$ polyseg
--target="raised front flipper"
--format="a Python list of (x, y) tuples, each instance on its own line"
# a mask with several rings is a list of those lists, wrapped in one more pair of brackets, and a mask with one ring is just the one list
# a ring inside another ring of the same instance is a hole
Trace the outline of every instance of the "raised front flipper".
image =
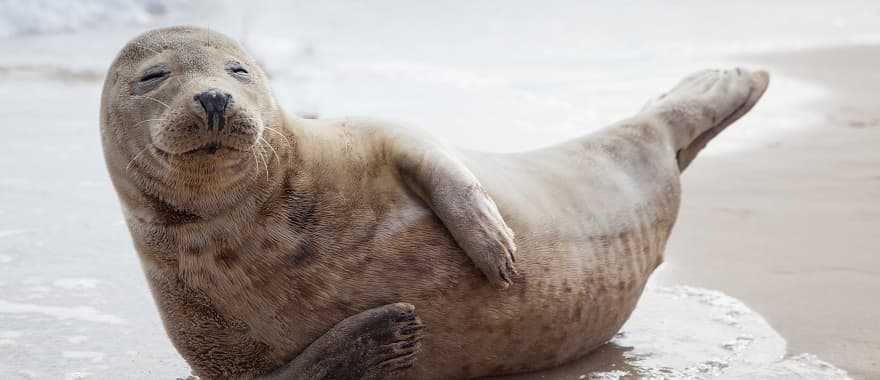
[(494, 201), (483, 189), (476, 177), (454, 154), (451, 150), (432, 140), (407, 131), (396, 131), (391, 133), (387, 145), (391, 158), (409, 187), (425, 201), (449, 231), (457, 243), (494, 286), (505, 290), (511, 283), (512, 275), (516, 273), (514, 266), (516, 248), (513, 231), (507, 226)]
[(413, 364), (418, 352), (423, 326), (418, 318), (412, 304), (396, 303), (368, 310), (343, 320), (322, 336), (312, 343), (286, 366), (271, 374), (260, 378), (269, 380), (367, 380), (394, 379), (404, 374)]

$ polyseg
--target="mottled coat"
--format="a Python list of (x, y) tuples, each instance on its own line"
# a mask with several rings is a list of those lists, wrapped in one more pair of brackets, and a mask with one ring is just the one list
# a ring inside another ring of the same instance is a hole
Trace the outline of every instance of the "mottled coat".
[[(635, 117), (591, 135), (548, 148), (516, 154), (488, 154), (456, 151), (403, 129), (372, 120), (313, 120), (286, 116), (274, 102), (265, 75), (235, 42), (208, 30), (182, 27), (149, 32), (128, 44), (109, 70), (102, 99), (101, 123), (106, 160), (147, 279), (172, 342), (198, 375), (208, 378), (251, 378), (264, 375), (367, 377), (371, 372), (331, 372), (330, 364), (312, 365), (335, 355), (326, 351), (358, 346), (355, 328), (340, 322), (361, 312), (400, 302), (413, 305), (423, 331), (395, 330), (400, 369), (377, 375), (421, 379), (463, 378), (535, 370), (564, 363), (584, 355), (611, 338), (629, 317), (651, 272), (659, 265), (680, 204), (680, 172), (708, 140), (747, 111), (766, 89), (766, 74), (708, 71), (691, 77)], [(232, 95), (225, 131), (207, 131), (192, 94), (207, 88), (220, 88)], [(341, 365), (357, 368), (350, 352)], [(358, 355), (368, 362), (371, 351), (363, 347)], [(412, 313), (407, 305), (395, 306), (398, 313)]]

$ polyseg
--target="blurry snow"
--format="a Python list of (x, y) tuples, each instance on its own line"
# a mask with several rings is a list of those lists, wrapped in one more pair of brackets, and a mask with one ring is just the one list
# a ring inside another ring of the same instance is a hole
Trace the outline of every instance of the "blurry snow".
[[(111, 60), (126, 41), (149, 28), (184, 23), (208, 26), (240, 39), (272, 75), (274, 91), (289, 112), (321, 113), (322, 117), (369, 115), (407, 122), (464, 147), (500, 151), (535, 148), (588, 132), (631, 114), (689, 72), (703, 68), (745, 64), (735, 54), (880, 41), (880, 2), (863, 0), (828, 1), (802, 0), (715, 2), (688, 0), (671, 2), (557, 1), (552, 6), (519, 0), (497, 1), (417, 2), (400, 0), (299, 2), (176, 0), (0, 0), (0, 85), (0, 120), (4, 120), (0, 159), (0, 379), (91, 378), (149, 379), (183, 377), (189, 370), (164, 333), (103, 164), (98, 131), (98, 109), (101, 81)], [(595, 375), (616, 378), (628, 373), (648, 374), (658, 357), (678, 363), (668, 369), (696, 378), (713, 377), (755, 378), (754, 374), (807, 374), (804, 378), (842, 378), (846, 374), (810, 355), (783, 358), (786, 343), (752, 311), (725, 295), (696, 288), (649, 289), (623, 335), (593, 357), (622, 367), (605, 368)], [(711, 144), (710, 152), (718, 153), (772, 143), (818, 118), (802, 105), (825, 96), (824, 88), (778, 76), (758, 108)], [(693, 325), (719, 333), (705, 337), (688, 335)]]

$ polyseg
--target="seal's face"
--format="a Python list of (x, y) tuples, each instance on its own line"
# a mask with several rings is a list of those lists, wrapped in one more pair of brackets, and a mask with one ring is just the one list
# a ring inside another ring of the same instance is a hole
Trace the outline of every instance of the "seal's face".
[[(272, 122), (277, 109), (263, 72), (235, 41), (217, 33), (202, 29), (181, 27), (151, 31), (129, 42), (112, 66), (105, 85), (103, 107), (109, 118), (104, 120), (104, 128), (116, 136), (115, 143), (124, 145), (123, 149), (134, 163), (143, 166), (188, 167), (196, 163), (204, 169), (204, 165), (225, 166), (247, 160), (253, 160), (264, 143), (263, 132)], [(151, 157), (145, 160), (143, 156), (148, 153)]]

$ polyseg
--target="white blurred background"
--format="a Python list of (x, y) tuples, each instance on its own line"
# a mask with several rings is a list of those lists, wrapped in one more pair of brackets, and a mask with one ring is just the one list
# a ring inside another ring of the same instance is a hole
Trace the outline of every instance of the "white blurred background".
[[(877, 2), (844, 0), (829, 8), (826, 1), (649, 2), (627, 1), (554, 1), (539, 5), (524, 1), (427, 2), (393, 1), (360, 2), (119, 0), (29, 1), (5, 0), (0, 7), (0, 34), (8, 53), (0, 57), (3, 72), (19, 71), (39, 75), (100, 78), (114, 53), (130, 38), (149, 27), (185, 23), (212, 27), (241, 40), (273, 76), (275, 91), (290, 112), (318, 113), (325, 116), (372, 115), (407, 122), (464, 146), (500, 151), (530, 148), (577, 135), (636, 112), (645, 101), (672, 86), (681, 77), (699, 68), (734, 65), (727, 57), (774, 51), (879, 41)], [(717, 152), (762, 142), (762, 136), (806, 123), (786, 117), (773, 119), (768, 128), (739, 128), (711, 147)], [(787, 94), (767, 101), (792, 103), (808, 101), (822, 95), (821, 89), (793, 80), (784, 80), (772, 89)]]

